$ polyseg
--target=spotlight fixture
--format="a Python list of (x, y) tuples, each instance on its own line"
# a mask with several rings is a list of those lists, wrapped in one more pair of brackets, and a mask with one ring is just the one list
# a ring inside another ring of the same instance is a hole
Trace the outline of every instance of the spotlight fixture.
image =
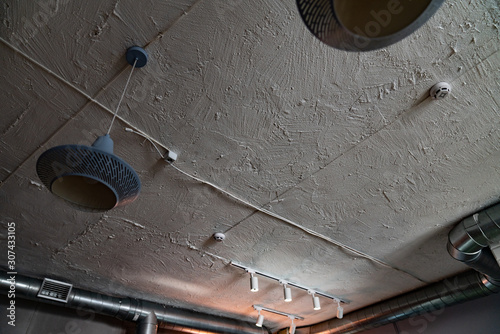
[(320, 301), (319, 297), (315, 295), (316, 293), (315, 291), (309, 290), (308, 293), (312, 296), (313, 304), (313, 309), (316, 310), (320, 310), (321, 308)]
[(395, 43), (412, 34), (432, 17), (445, 0), (421, 0), (417, 1), (407, 0), (394, 1), (380, 0), (296, 0), (298, 9), (305, 24), (315, 37), (324, 43), (335, 48), (348, 51), (370, 51), (385, 47)]
[[(328, 298), (333, 300), (337, 300), (341, 303), (348, 304), (349, 302), (348, 300), (340, 298), (324, 292), (321, 292), (315, 289), (309, 288), (305, 286), (276, 277), (276, 276), (249, 268), (241, 264), (231, 261), (231, 265), (244, 270), (248, 273), (250, 273), (251, 279), (251, 291), (258, 291), (257, 275), (270, 279), (277, 281), (284, 286), (284, 295), (285, 301), (292, 301), (291, 291), (291, 287), (297, 288), (306, 291), (314, 291), (315, 297), (321, 296), (322, 297)], [(318, 305), (319, 303), (319, 297), (318, 299)]]
[(263, 308), (257, 307), (254, 308), (258, 311), (258, 318), (256, 324), (257, 327), (262, 327), (264, 319), (264, 317), (261, 313), (262, 309)]
[(250, 291), (255, 292), (256, 292), (259, 290), (258, 287), (258, 279), (256, 275), (255, 277), (255, 272), (251, 270), (247, 270), (247, 271), (250, 275)]
[(313, 309), (315, 310), (319, 310), (321, 309), (319, 297), (317, 296), (313, 296)]
[(141, 187), (140, 179), (132, 167), (113, 153), (113, 142), (109, 134), (128, 85), (134, 69), (145, 66), (148, 58), (147, 53), (142, 48), (135, 46), (128, 49), (126, 55), (126, 60), (132, 67), (109, 128), (106, 134), (97, 138), (92, 146), (78, 145), (65, 145), (54, 147), (46, 151), (38, 158), (36, 166), (37, 174), (44, 185), (54, 194), (80, 210), (101, 212), (109, 210), (115, 207), (131, 203), (138, 197)]
[(284, 301), (286, 302), (290, 302), (292, 301), (292, 297), (291, 288), (289, 287), (287, 287), (287, 282), (283, 281), (280, 281), (280, 284), (282, 284), (284, 289)]
[(296, 326), (294, 323), (294, 319), (296, 318), (290, 317), (291, 318), (291, 322), (290, 331), (289, 329), (290, 334), (295, 334)]
[(260, 312), (265, 311), (283, 316), (290, 317), (288, 318), (292, 319), (292, 324), (294, 328), (295, 326), (293, 322), (296, 319), (300, 320), (304, 320), (304, 318), (297, 315), (292, 314), (272, 309), (259, 305), (253, 305), (253, 308), (258, 311), (258, 319), (256, 325), (258, 327), (262, 327), (262, 322), (263, 324), (264, 316)]
[(343, 308), (340, 304), (340, 301), (338, 300), (336, 300), (337, 304), (337, 311), (336, 316), (338, 319), (342, 319), (343, 317)]

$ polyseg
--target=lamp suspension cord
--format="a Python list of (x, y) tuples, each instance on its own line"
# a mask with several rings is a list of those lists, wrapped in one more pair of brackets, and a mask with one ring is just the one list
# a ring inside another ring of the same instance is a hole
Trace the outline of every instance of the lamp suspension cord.
[(136, 57), (132, 66), (132, 70), (131, 70), (129, 75), (124, 89), (121, 96), (114, 114), (109, 128), (107, 132), (108, 135), (110, 132), (117, 115), (118, 111), (124, 96), (129, 83), (131, 77), (135, 67), (138, 60)]

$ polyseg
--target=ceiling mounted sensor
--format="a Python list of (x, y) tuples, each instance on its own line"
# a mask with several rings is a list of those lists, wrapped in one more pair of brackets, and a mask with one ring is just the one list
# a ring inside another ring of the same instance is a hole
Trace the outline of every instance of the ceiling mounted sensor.
[(132, 167), (120, 158), (113, 154), (113, 142), (109, 134), (135, 67), (142, 67), (146, 65), (148, 58), (147, 53), (142, 48), (135, 46), (128, 49), (126, 55), (127, 61), (132, 67), (108, 131), (105, 135), (98, 137), (92, 146), (78, 145), (65, 145), (54, 147), (46, 151), (39, 157), (36, 166), (38, 176), (45, 186), (55, 195), (61, 198), (73, 206), (84, 211), (92, 211), (101, 212), (133, 202), (139, 194), (141, 187), (140, 179)]
[(427, 21), (440, 7), (444, 0), (420, 0), (416, 1), (408, 0), (297, 0), (297, 5), (302, 18), (309, 30), (324, 43), (335, 48), (348, 51), (370, 51), (389, 46), (403, 39), (413, 33)]

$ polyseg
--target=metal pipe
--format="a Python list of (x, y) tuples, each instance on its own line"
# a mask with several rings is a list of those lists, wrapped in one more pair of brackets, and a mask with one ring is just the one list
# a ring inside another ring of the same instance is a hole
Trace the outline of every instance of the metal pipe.
[(390, 323), (396, 322), (410, 317), (492, 294), (500, 292), (500, 267), (489, 247), (500, 240), (500, 203), (464, 219), (449, 232), (447, 248), (451, 256), (476, 270), (465, 273), (382, 302), (345, 315), (342, 319), (333, 319), (307, 327), (300, 328), (299, 333), (330, 334), (337, 333), (356, 333)]
[[(241, 334), (254, 334), (271, 333), (263, 328), (259, 328), (250, 323), (229, 318), (205, 314), (184, 309), (176, 308), (139, 299), (115, 297), (75, 288), (71, 290), (67, 304), (38, 297), (36, 297), (42, 285), (42, 280), (32, 278), (17, 274), (15, 278), (15, 285), (16, 297), (71, 308), (92, 312), (117, 318), (122, 320), (137, 322), (137, 334), (155, 334), (157, 326), (173, 329), (180, 332), (191, 333), (201, 333), (210, 334), (214, 333)], [(8, 292), (12, 282), (6, 271), (0, 271), (0, 292)], [(157, 325), (154, 321), (155, 316)]]
[(156, 318), (155, 312), (150, 312), (147, 316), (137, 322), (137, 334), (155, 334), (157, 333), (158, 325), (157, 316)]
[(375, 305), (364, 308), (346, 315), (341, 319), (334, 319), (327, 321), (305, 328), (299, 328), (301, 333), (329, 334), (336, 333), (356, 333), (398, 321), (417, 315), (437, 310), (500, 291), (500, 285), (496, 285), (488, 282), (490, 284), (484, 284), (484, 275), (474, 271), (470, 271), (466, 273), (444, 280), (396, 297)]
[(489, 247), (500, 240), (500, 203), (464, 219), (458, 224), (452, 230), (449, 234), (447, 248), (451, 256), (457, 260), (463, 262), (474, 269), (485, 274), (494, 280), (500, 282), (500, 267)]

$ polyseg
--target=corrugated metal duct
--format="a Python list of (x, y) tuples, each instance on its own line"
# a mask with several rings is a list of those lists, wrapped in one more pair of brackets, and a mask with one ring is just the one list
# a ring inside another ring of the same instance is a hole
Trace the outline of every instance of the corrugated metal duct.
[(489, 247), (500, 240), (500, 204), (495, 205), (486, 209), (464, 219), (449, 233), (449, 240), (447, 245), (448, 251), (452, 257), (462, 262), (495, 280), (500, 284), (500, 267)]
[(348, 333), (357, 333), (387, 324), (396, 322), (416, 315), (441, 309), (445, 307), (450, 306), (481, 297), (500, 291), (500, 286), (491, 283), (481, 274), (474, 271), (471, 271), (466, 273), (425, 287), (411, 292), (348, 314), (341, 319), (337, 318), (314, 325), (307, 328), (301, 328), (297, 329), (297, 333), (313, 333), (317, 334)]
[[(157, 334), (157, 327), (172, 329), (179, 332), (213, 334), (217, 333), (238, 334), (258, 334), (269, 333), (269, 331), (249, 323), (228, 318), (210, 315), (183, 309), (175, 308), (139, 299), (114, 297), (75, 288), (71, 289), (66, 303), (59, 302), (37, 297), (42, 285), (41, 280), (24, 276), (18, 274), (15, 278), (15, 285), (16, 297), (47, 303), (64, 307), (80, 309), (99, 314), (115, 317), (122, 320), (137, 322), (136, 334)], [(6, 272), (2, 271), (0, 275), (0, 289), (2, 293), (9, 291), (11, 283)]]
[(477, 271), (471, 271), (416, 290), (408, 293), (345, 315), (342, 320), (336, 318), (314, 325), (298, 329), (297, 333), (304, 334), (308, 333), (321, 334), (359, 333), (366, 330), (412, 317), (417, 315), (457, 304), (492, 294), (500, 292), (500, 267), (489, 247), (500, 240), (500, 203), (462, 220), (449, 234), (448, 251), (454, 258), (465, 263)]

